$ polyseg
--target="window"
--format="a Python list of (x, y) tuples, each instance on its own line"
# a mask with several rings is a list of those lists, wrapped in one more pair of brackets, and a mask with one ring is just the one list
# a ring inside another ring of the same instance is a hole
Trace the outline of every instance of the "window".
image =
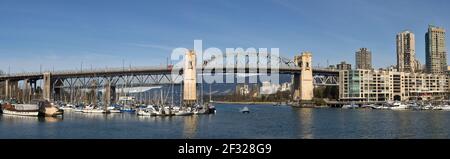
[(191, 61), (189, 61), (189, 64), (188, 69), (193, 69), (193, 62)]

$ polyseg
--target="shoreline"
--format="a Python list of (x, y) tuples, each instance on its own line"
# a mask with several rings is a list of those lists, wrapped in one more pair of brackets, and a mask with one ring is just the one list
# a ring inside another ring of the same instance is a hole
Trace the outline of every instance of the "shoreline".
[[(221, 104), (231, 104), (248, 105), (267, 105), (274, 106), (275, 103), (278, 103), (276, 102), (238, 102), (222, 101), (215, 101), (212, 103)], [(288, 106), (294, 108), (312, 108), (316, 109), (325, 108), (333, 108), (329, 106), (300, 106), (285, 104), (282, 105), (277, 105), (280, 106)]]
[(264, 105), (272, 105), (278, 102), (238, 102), (222, 101), (215, 101), (212, 103), (223, 104), (238, 104), (253, 105), (259, 105), (257, 104)]

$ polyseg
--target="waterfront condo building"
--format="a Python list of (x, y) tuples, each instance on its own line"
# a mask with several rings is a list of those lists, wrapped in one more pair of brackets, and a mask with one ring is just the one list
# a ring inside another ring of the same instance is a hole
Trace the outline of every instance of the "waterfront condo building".
[(356, 69), (372, 69), (372, 55), (370, 50), (366, 48), (360, 48), (356, 53), (355, 55), (355, 59)]
[(415, 55), (416, 54), (415, 47), (415, 36), (412, 32), (408, 31), (405, 31), (398, 34), (397, 33), (396, 40), (397, 60), (397, 70), (401, 72), (416, 72), (419, 70), (420, 66), (419, 62), (416, 60)]
[(445, 33), (446, 31), (442, 28), (430, 25), (428, 29), (428, 31), (425, 36), (426, 48), (426, 69), (427, 73), (431, 73), (444, 74), (447, 68), (447, 55), (445, 43)]
[(355, 70), (341, 70), (339, 80), (339, 97), (341, 101), (379, 102), (389, 101), (426, 100), (430, 100), (445, 99), (449, 89), (448, 76), (440, 74), (432, 74), (403, 72), (399, 72), (395, 70), (372, 70), (359, 69)]
[(336, 68), (339, 70), (351, 70), (352, 68), (351, 69), (351, 64), (349, 64), (344, 61), (342, 61), (342, 62), (336, 65)]

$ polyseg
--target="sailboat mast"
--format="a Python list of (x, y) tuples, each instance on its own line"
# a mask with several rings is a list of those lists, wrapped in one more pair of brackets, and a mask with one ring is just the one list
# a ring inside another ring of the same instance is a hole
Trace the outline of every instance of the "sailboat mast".
[(211, 84), (209, 84), (209, 102), (213, 101), (212, 100), (212, 98), (211, 95), (212, 97), (211, 92)]
[(201, 98), (200, 96), (201, 100), (201, 104), (203, 104), (204, 103), (203, 98), (203, 77), (200, 79), (202, 80), (201, 83)]
[(180, 84), (180, 106), (183, 106), (183, 99), (182, 95), (183, 91), (183, 81), (181, 81)]
[(161, 94), (160, 99), (161, 97), (160, 102), (161, 106), (163, 106), (163, 91), (162, 87), (160, 88), (161, 92), (160, 90)]
[(171, 101), (171, 105), (174, 105), (174, 84), (172, 80), (171, 92), (172, 90)]

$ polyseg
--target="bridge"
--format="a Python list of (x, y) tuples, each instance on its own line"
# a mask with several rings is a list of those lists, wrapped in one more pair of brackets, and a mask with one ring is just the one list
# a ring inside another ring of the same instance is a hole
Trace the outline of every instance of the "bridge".
[[(198, 75), (251, 73), (260, 74), (285, 74), (292, 75), (295, 98), (301, 99), (306, 94), (312, 94), (313, 85), (318, 86), (338, 86), (338, 81), (339, 71), (335, 70), (316, 68), (312, 68), (312, 55), (304, 52), (301, 56), (297, 56), (292, 60), (280, 57), (270, 57), (268, 63), (277, 68), (272, 68), (262, 67), (258, 64), (253, 64), (247, 61), (240, 63), (236, 60), (235, 64), (231, 66), (227, 65), (223, 65), (213, 66), (218, 63), (216, 58), (213, 57), (203, 61), (200, 65), (195, 64), (196, 60), (195, 53), (187, 52), (182, 66), (176, 65), (145, 67), (114, 68), (82, 70), (73, 70), (42, 72), (31, 72), (0, 75), (0, 89), (3, 94), (2, 98), (7, 99), (14, 98), (19, 99), (23, 102), (29, 102), (35, 93), (40, 90), (36, 87), (39, 80), (41, 82), (42, 98), (49, 100), (61, 100), (62, 92), (68, 88), (70, 94), (75, 93), (76, 89), (105, 89), (105, 96), (111, 97), (104, 97), (106, 103), (112, 103), (116, 100), (113, 96), (117, 87), (130, 87), (149, 86), (167, 84), (184, 84), (184, 100), (189, 103), (193, 102), (197, 99), (196, 90), (196, 80)], [(194, 68), (188, 67), (189, 62), (194, 62)], [(19, 89), (19, 83), (23, 86)], [(306, 92), (301, 92), (307, 88)], [(192, 94), (189, 98), (187, 94)], [(312, 98), (308, 96), (306, 99)]]

